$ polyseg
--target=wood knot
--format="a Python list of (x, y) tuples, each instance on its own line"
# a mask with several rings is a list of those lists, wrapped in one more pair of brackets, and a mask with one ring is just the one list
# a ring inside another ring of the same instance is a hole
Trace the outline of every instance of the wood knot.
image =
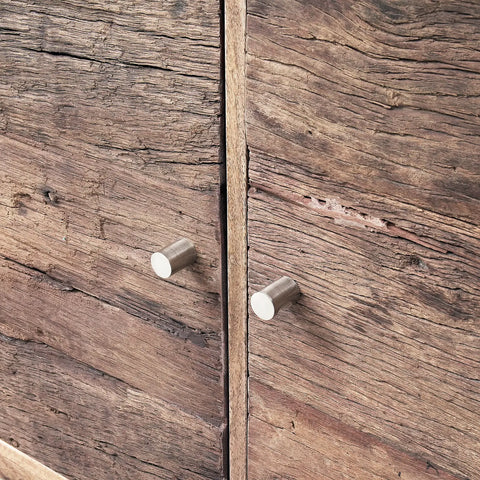
[(15, 448), (19, 448), (20, 445), (19, 444), (15, 439), (11, 437), (10, 439), (9, 437), (9, 443)]
[(401, 106), (401, 95), (397, 92), (393, 90), (389, 89), (387, 89), (386, 94), (388, 105), (390, 109), (396, 108)]
[(428, 270), (428, 267), (424, 261), (419, 257), (415, 255), (405, 255), (402, 259), (401, 264), (402, 268), (411, 268), (415, 270), (420, 270), (424, 271)]
[(52, 189), (48, 187), (45, 187), (41, 189), (41, 192), (45, 203), (52, 205), (54, 205), (58, 204), (59, 198), (55, 190)]

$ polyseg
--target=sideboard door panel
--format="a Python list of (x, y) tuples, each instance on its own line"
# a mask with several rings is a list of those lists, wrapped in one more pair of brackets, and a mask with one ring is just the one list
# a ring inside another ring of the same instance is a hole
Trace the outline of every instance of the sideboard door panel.
[[(213, 0), (77, 1), (11, 1), (0, 4), (0, 277), (2, 296), (0, 303), (0, 439), (71, 479), (224, 479), (225, 392), (223, 355), (221, 181), (224, 167), (221, 140), (221, 20), (219, 3)], [(184, 236), (196, 244), (197, 262), (165, 281), (153, 274), (150, 255)]]
[(296, 479), (474, 479), (480, 470), (480, 328), (479, 324), (480, 302), (480, 120), (480, 8), (477, 2), (248, 0), (247, 37), (247, 138), (249, 153), (249, 295), (286, 274), (298, 283), (303, 294), (298, 303), (286, 307), (271, 321), (261, 320), (251, 312), (249, 319), (249, 480)]

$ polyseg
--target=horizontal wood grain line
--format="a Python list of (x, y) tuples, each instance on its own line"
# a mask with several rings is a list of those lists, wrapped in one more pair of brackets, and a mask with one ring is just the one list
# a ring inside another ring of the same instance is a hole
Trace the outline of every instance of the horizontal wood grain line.
[(138, 63), (114, 60), (111, 61), (103, 60), (97, 58), (79, 55), (74, 54), (66, 51), (54, 50), (38, 49), (26, 47), (22, 47), (22, 49), (32, 52), (55, 56), (66, 57), (82, 61), (96, 62), (96, 63), (112, 65), (119, 65), (143, 69), (143, 68), (156, 70), (160, 70), (166, 72), (171, 72), (177, 75), (207, 80), (208, 81), (218, 81), (218, 78), (205, 76), (191, 73), (186, 73), (170, 68), (163, 67), (156, 65), (152, 65), (145, 63)]
[(335, 223), (345, 226), (353, 226), (357, 228), (365, 228), (394, 237), (401, 238), (412, 242), (441, 253), (447, 254), (449, 251), (442, 247), (441, 244), (435, 244), (430, 240), (425, 240), (415, 234), (397, 226), (387, 220), (376, 218), (362, 212), (358, 212), (354, 209), (350, 207), (344, 207), (335, 199), (318, 199), (312, 196), (300, 195), (293, 192), (287, 193), (285, 191), (276, 189), (274, 186), (268, 187), (264, 185), (256, 185), (254, 181), (249, 184), (254, 188), (249, 191), (249, 196), (255, 196), (256, 190), (262, 190), (277, 197), (287, 201), (313, 210), (322, 216), (335, 219)]
[[(57, 354), (65, 354), (62, 349), (40, 339), (20, 337), (7, 335), (2, 332), (2, 328), (0, 324), (0, 343), (22, 346), (25, 348), (39, 348), (44, 347), (49, 348)], [(134, 389), (138, 390), (135, 386), (124, 379), (108, 373), (91, 365), (84, 361), (80, 362), (92, 372), (112, 381), (119, 382), (126, 388)], [(59, 414), (65, 414), (57, 409), (54, 413)], [(74, 361), (77, 360), (74, 356), (67, 355)], [(20, 407), (12, 407), (21, 412), (22, 411)], [(173, 409), (177, 407), (172, 404)]]

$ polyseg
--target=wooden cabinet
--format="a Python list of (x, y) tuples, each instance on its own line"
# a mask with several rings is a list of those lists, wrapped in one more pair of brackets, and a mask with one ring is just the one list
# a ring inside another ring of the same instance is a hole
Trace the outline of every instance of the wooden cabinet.
[[(0, 479), (59, 479), (35, 460), (71, 479), (394, 480), (475, 480), (480, 469), (479, 219), (480, 6), (476, 2), (251, 0), (172, 0), (63, 2), (12, 0), (0, 3), (0, 283), (0, 475)], [(248, 297), (285, 274), (297, 282), (303, 295), (268, 322), (248, 311)], [(154, 275), (150, 255), (183, 236), (195, 243), (198, 261), (165, 281)]]

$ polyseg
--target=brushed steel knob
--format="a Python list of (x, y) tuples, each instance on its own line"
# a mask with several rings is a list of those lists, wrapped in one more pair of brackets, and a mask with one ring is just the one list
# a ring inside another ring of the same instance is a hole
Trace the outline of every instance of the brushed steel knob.
[(197, 257), (196, 251), (193, 243), (184, 237), (168, 246), (159, 252), (153, 253), (151, 257), (151, 264), (154, 271), (160, 278), (168, 278), (175, 273), (193, 263)]
[(251, 298), (251, 305), (254, 312), (257, 316), (263, 320), (271, 320), (285, 304), (296, 301), (300, 295), (300, 291), (296, 282), (287, 276), (284, 276), (271, 284), (259, 292), (254, 293)]

